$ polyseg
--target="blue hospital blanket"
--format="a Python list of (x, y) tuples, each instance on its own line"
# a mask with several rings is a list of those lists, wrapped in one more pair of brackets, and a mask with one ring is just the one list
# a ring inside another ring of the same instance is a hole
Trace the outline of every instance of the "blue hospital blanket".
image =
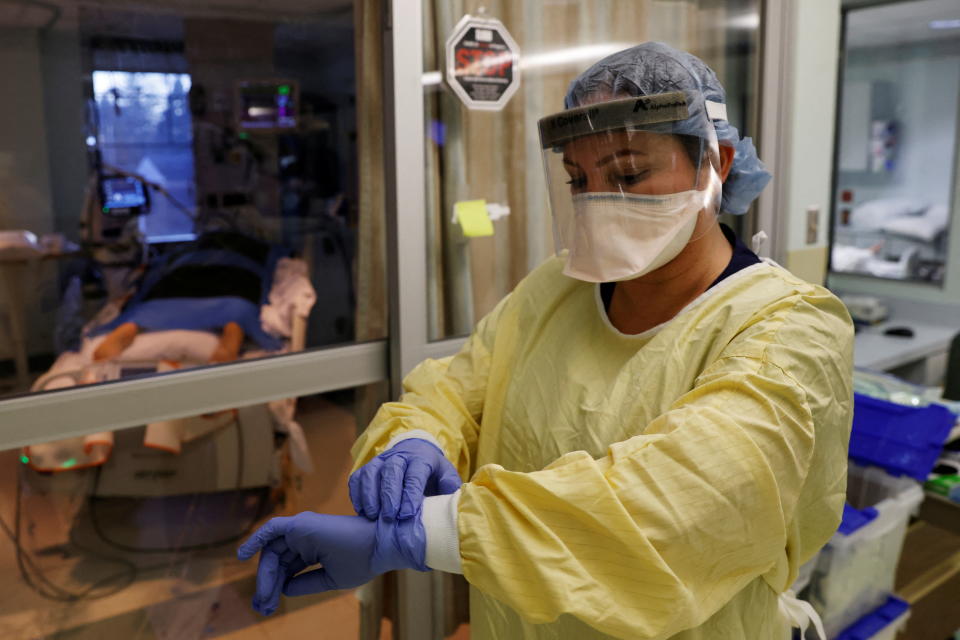
[[(248, 337), (264, 349), (273, 351), (281, 349), (284, 342), (263, 330), (260, 319), (260, 305), (267, 303), (275, 264), (284, 251), (277, 248), (269, 249), (263, 244), (265, 252), (262, 261), (226, 248), (209, 248), (210, 243), (203, 244), (199, 242), (163, 256), (148, 268), (136, 293), (115, 319), (90, 331), (89, 336), (105, 334), (124, 323), (131, 322), (148, 331), (177, 330), (193, 330), (219, 333), (228, 322), (236, 322)], [(246, 242), (260, 242), (247, 238)]]

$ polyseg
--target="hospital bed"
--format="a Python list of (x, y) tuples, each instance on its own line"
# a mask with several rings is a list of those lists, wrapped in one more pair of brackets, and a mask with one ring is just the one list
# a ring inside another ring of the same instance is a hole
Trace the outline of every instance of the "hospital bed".
[[(235, 328), (236, 348), (228, 359), (241, 360), (300, 350), (305, 342), (306, 320), (316, 299), (305, 262), (259, 240), (233, 231), (216, 231), (163, 253), (138, 270), (133, 287), (109, 302), (86, 325), (78, 348), (62, 353), (47, 372), (33, 384), (37, 392), (186, 369), (224, 361), (221, 353), (228, 326)], [(240, 497), (232, 518), (214, 517), (208, 530), (193, 527), (193, 542), (224, 540), (225, 523), (255, 520), (264, 505), (249, 497), (261, 498), (279, 485), (287, 459), (304, 473), (313, 470), (303, 433), (295, 418), (295, 398), (270, 403), (153, 423), (115, 433), (109, 431), (23, 447), (22, 460), (34, 473), (62, 475), (93, 467), (97, 472), (91, 498), (110, 514), (101, 520), (115, 523), (129, 515), (142, 521), (161, 521), (177, 509), (178, 501), (188, 498), (196, 511), (198, 495), (206, 496), (202, 512), (230, 502), (225, 496)], [(164, 548), (170, 543), (170, 526), (154, 535), (130, 521), (128, 540), (118, 546)], [(121, 333), (128, 332), (115, 352), (104, 358), (104, 346)]]
[(943, 276), (949, 218), (949, 207), (941, 203), (932, 205), (918, 198), (897, 197), (870, 200), (853, 209), (846, 223), (836, 226), (833, 242), (832, 267), (836, 271), (868, 274), (886, 278), (905, 279), (940, 280)]

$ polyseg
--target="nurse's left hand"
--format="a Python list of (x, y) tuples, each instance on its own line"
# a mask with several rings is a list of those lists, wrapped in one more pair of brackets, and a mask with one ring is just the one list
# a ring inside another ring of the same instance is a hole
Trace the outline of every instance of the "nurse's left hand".
[[(405, 521), (380, 519), (372, 521), (360, 516), (340, 516), (304, 512), (294, 516), (273, 518), (256, 531), (238, 550), (239, 560), (247, 560), (260, 552), (255, 595), (252, 603), (255, 610), (264, 615), (270, 615), (278, 607), (280, 594), (291, 596), (356, 587), (387, 571), (408, 568), (425, 571), (425, 534), (420, 515)], [(303, 573), (304, 569), (317, 564), (323, 567)]]

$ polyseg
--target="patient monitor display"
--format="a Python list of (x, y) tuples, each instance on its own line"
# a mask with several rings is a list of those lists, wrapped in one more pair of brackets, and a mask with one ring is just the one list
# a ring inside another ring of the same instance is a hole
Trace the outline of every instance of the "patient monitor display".
[(275, 131), (292, 129), (297, 126), (298, 112), (298, 83), (288, 80), (248, 80), (237, 83), (236, 97), (237, 123), (240, 129)]
[(108, 175), (100, 177), (100, 189), (102, 209), (102, 214), (113, 217), (128, 217), (149, 213), (150, 207), (148, 191), (143, 181), (137, 177), (122, 175)]

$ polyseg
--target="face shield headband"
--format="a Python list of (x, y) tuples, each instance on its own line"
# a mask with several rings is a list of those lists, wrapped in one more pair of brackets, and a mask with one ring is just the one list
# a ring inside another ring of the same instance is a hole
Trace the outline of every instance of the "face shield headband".
[(678, 133), (672, 124), (689, 119), (686, 93), (678, 91), (650, 96), (643, 96), (620, 99), (567, 110), (541, 119), (538, 123), (542, 147), (546, 149), (557, 148), (578, 137), (606, 131), (621, 129), (629, 130), (633, 128), (661, 133)]

